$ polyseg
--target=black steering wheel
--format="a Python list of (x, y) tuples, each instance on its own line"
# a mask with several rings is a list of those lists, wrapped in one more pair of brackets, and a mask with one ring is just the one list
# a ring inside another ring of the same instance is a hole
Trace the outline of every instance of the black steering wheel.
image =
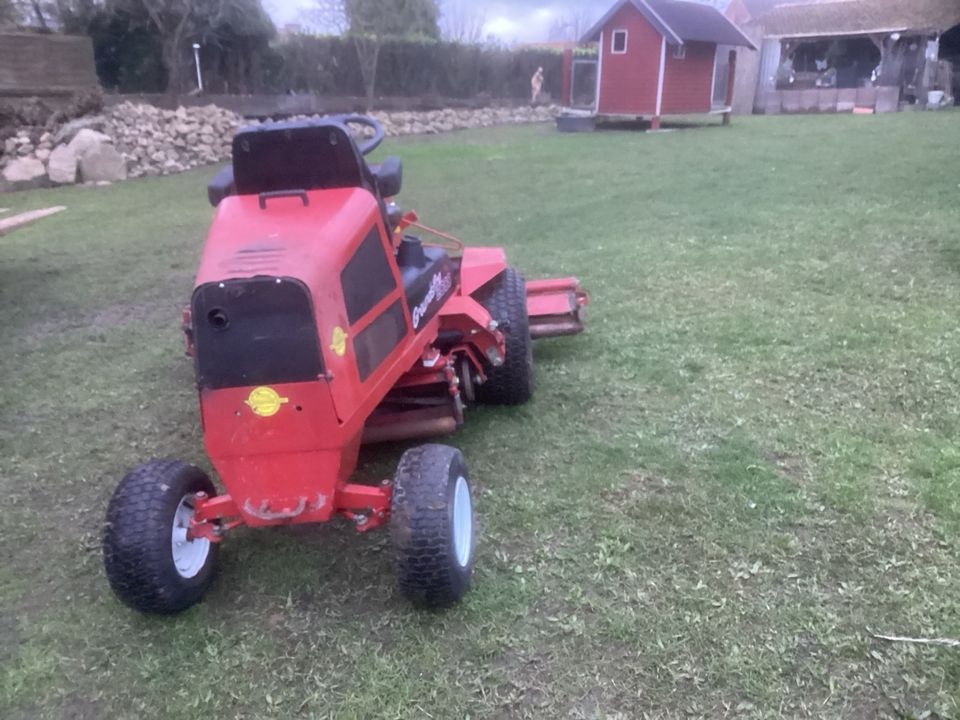
[(381, 123), (371, 116), (367, 115), (353, 114), (355, 115), (344, 115), (337, 117), (338, 121), (345, 125), (352, 124), (364, 126), (373, 129), (374, 133), (373, 137), (361, 143), (357, 143), (358, 149), (362, 155), (366, 156), (377, 148), (382, 142), (385, 136), (385, 131)]

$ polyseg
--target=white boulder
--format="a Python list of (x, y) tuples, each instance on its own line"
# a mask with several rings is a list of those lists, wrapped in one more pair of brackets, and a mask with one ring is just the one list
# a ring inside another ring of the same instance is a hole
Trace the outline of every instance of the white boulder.
[(112, 144), (111, 138), (105, 134), (89, 129), (81, 129), (69, 143), (68, 146), (79, 159), (90, 149), (106, 144)]
[(12, 160), (3, 170), (2, 175), (3, 183), (7, 189), (17, 191), (38, 188), (46, 184), (47, 174), (42, 162), (33, 157), (22, 157)]
[(58, 184), (74, 184), (77, 180), (77, 175), (78, 163), (76, 153), (67, 145), (60, 145), (53, 150), (48, 160), (47, 171), (51, 181)]
[(127, 179), (127, 162), (123, 155), (110, 143), (101, 143), (87, 149), (79, 155), (78, 162), (81, 177), (84, 182), (120, 181)]
[(99, 131), (103, 130), (106, 120), (104, 116), (100, 115), (83, 117), (71, 121), (62, 126), (55, 135), (49, 139), (55, 146), (64, 143), (69, 143), (81, 130), (88, 129), (95, 131)]

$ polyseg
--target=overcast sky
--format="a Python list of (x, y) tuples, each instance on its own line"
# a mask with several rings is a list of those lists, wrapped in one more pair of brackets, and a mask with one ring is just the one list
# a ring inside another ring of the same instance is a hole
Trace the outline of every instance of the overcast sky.
[[(485, 20), (485, 34), (494, 34), (507, 43), (546, 40), (551, 28), (558, 17), (566, 17), (578, 12), (588, 14), (593, 19), (597, 19), (613, 4), (613, 0), (494, 0), (447, 0), (473, 9), (473, 12), (480, 13)], [(302, 21), (302, 11), (314, 5), (313, 0), (264, 0), (264, 5), (271, 13), (280, 28), (286, 23)]]
[[(550, 31), (558, 19), (579, 19), (578, 25), (597, 20), (613, 5), (614, 0), (440, 0), (441, 13), (446, 7), (471, 8), (470, 12), (478, 14), (485, 20), (484, 35), (492, 34), (507, 43), (549, 40)], [(315, 0), (263, 0), (265, 6), (271, 13), (278, 27), (290, 23), (305, 22), (304, 11), (316, 6)], [(746, 4), (754, 14), (775, 3), (794, 2), (798, 0), (746, 0)], [(698, 0), (724, 8), (730, 0)]]

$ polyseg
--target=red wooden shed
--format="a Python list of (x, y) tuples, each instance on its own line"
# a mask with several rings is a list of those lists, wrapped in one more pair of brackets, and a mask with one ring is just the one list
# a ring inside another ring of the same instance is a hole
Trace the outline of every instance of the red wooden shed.
[(735, 69), (735, 47), (744, 46), (756, 50), (755, 46), (730, 20), (714, 7), (685, 0), (619, 0), (582, 39), (584, 43), (599, 42), (594, 112), (597, 117), (631, 117), (651, 120), (651, 127), (658, 128), (662, 115), (720, 113), (729, 118)]

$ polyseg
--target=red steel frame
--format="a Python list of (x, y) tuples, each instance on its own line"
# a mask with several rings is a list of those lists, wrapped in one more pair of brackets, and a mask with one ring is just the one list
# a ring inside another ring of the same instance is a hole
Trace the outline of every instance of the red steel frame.
[[(466, 248), (455, 238), (420, 224), (415, 213), (406, 214), (390, 241), (396, 245), (407, 227), (415, 227), (444, 239), (451, 250), (460, 252), (459, 284), (435, 317), (414, 333), (413, 328), (386, 361), (382, 379), (370, 380), (385, 390), (366, 393), (347, 416), (343, 398), (335, 396), (328, 381), (272, 385), (283, 405), (273, 416), (251, 419), (247, 403), (252, 387), (199, 391), (206, 450), (231, 493), (214, 497), (198, 494), (189, 536), (220, 543), (226, 531), (243, 524), (254, 526), (326, 522), (336, 515), (352, 520), (361, 533), (388, 522), (393, 488), (388, 480), (376, 486), (350, 483), (362, 442), (446, 434), (462, 423), (462, 407), (454, 358), (466, 357), (472, 377), (485, 380), (484, 360), (497, 367), (505, 359), (505, 339), (487, 310), (471, 296), (508, 266), (502, 247)], [(583, 329), (579, 314), (588, 301), (575, 278), (527, 283), (533, 337), (576, 333)], [(327, 200), (345, 212), (328, 213), (317, 220), (335, 226), (331, 234), (356, 234), (356, 228), (344, 224), (344, 219), (365, 213), (384, 228), (370, 196), (361, 191), (324, 191)], [(376, 408), (392, 391), (435, 386), (440, 394), (435, 406), (403, 413), (402, 418), (374, 415)], [(262, 214), (249, 211), (257, 197), (224, 199), (217, 215), (227, 232), (258, 221)], [(223, 252), (210, 252), (223, 229), (215, 222), (196, 284), (216, 278), (224, 266)], [(284, 209), (268, 221), (286, 228), (293, 235), (309, 221)], [(464, 341), (443, 354), (433, 346), (442, 331), (457, 331)], [(405, 297), (400, 293), (385, 298), (350, 332), (357, 332), (399, 297), (407, 310)], [(189, 309), (183, 313), (188, 355), (193, 351)], [(343, 371), (331, 355), (326, 380)], [(321, 344), (328, 342), (321, 331)]]

